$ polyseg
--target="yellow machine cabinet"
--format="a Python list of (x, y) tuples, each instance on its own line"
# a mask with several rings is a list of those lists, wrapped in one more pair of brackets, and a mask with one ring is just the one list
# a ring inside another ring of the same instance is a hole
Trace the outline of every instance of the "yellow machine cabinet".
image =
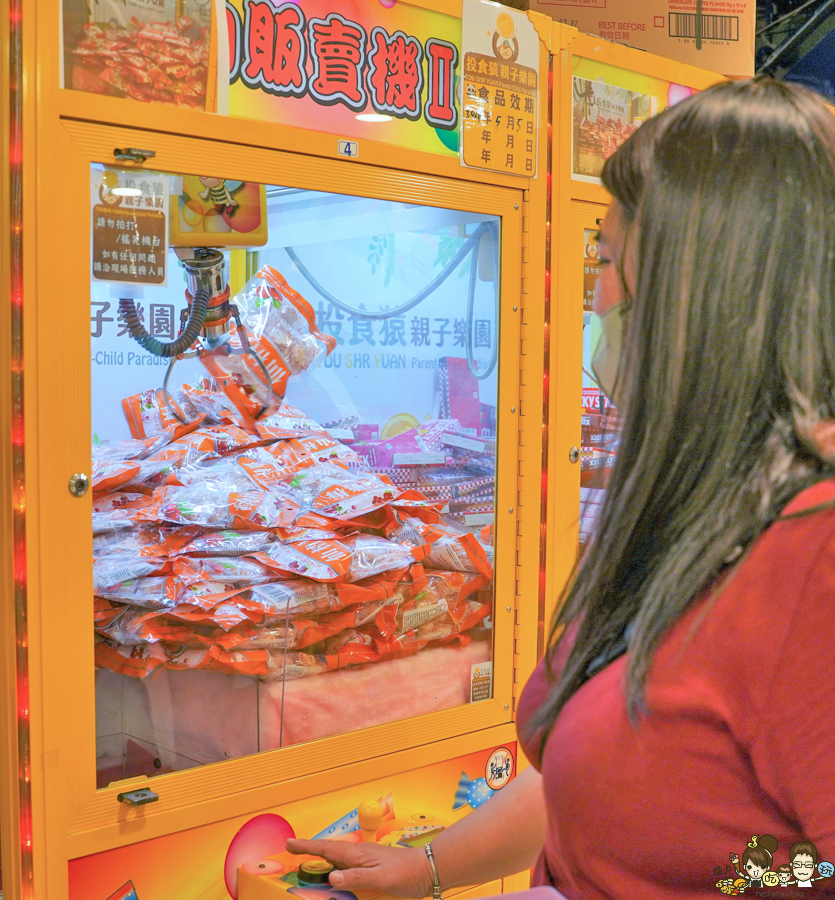
[[(553, 241), (550, 270), (554, 272), (550, 293), (548, 367), (548, 516), (543, 623), (550, 622), (561, 591), (592, 532), (602, 503), (608, 472), (615, 459), (619, 429), (617, 411), (599, 389), (592, 372), (591, 361), (600, 326), (592, 309), (596, 279), (599, 272), (596, 236), (610, 198), (599, 180), (604, 162), (644, 120), (721, 80), (721, 76), (575, 31), (553, 58), (554, 79), (553, 108), (554, 136), (551, 152), (553, 183)], [(554, 23), (554, 40), (561, 33)]]
[[(45, 900), (201, 900), (329, 893), (283, 851), (289, 834), (415, 846), (491, 798), (525, 765), (515, 740), (515, 704), (536, 659), (540, 622), (548, 152), (552, 22), (489, 4), (429, 1), (136, 0), (133, 4), (3, 0), (4, 292), (2, 446), (3, 528), (1, 842), (3, 897)], [(458, 892), (474, 898), (525, 885), (522, 876)]]

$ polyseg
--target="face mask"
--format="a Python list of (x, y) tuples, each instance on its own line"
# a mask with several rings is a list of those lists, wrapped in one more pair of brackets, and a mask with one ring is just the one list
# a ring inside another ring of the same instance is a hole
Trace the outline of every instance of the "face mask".
[(622, 302), (610, 307), (600, 318), (601, 332), (593, 353), (592, 370), (601, 389), (617, 407), (619, 403), (616, 393), (618, 386), (618, 377), (622, 352), (623, 334), (623, 316), (626, 304)]

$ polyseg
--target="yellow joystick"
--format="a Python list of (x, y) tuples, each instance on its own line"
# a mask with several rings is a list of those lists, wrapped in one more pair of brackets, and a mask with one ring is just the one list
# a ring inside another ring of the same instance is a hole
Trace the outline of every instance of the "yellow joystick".
[(358, 818), (362, 833), (363, 842), (375, 842), (377, 839), (377, 832), (382, 823), (384, 812), (383, 808), (378, 801), (373, 800), (364, 802), (358, 806)]

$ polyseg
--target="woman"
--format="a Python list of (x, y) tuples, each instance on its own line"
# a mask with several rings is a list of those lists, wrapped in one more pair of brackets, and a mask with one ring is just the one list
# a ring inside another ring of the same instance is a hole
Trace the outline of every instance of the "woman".
[[(620, 450), (597, 534), (568, 590), (545, 656), (526, 687), (519, 710), (519, 732), (533, 766), (495, 798), (431, 842), (441, 888), (487, 881), (536, 864), (535, 883), (555, 885), (569, 900), (698, 898), (716, 895), (715, 867), (753, 834), (773, 834), (781, 847), (812, 840), (825, 860), (835, 855), (835, 480), (835, 119), (820, 99), (802, 89), (769, 80), (719, 85), (689, 99), (642, 127), (608, 162), (602, 177), (615, 202), (601, 234), (606, 264), (597, 308), (620, 306), (625, 341), (610, 388), (625, 411)], [(341, 868), (330, 881), (346, 889), (367, 887), (402, 897), (423, 897), (432, 891), (433, 868), (423, 851), (295, 840), (292, 850), (325, 856)], [(833, 893), (829, 878), (815, 887)]]

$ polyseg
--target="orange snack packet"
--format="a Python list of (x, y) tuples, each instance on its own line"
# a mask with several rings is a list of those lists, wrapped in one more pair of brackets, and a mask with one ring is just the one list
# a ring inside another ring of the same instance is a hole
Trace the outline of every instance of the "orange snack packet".
[(352, 471), (332, 463), (323, 463), (302, 470), (290, 481), (288, 486), (303, 505), (307, 505), (315, 512), (328, 517), (343, 520), (353, 519), (394, 502), (400, 493), (391, 483), (370, 473)]
[(394, 510), (394, 522), (387, 535), (393, 540), (413, 546), (420, 547), (429, 546), (429, 552), (425, 566), (440, 569), (480, 573), (491, 579), (493, 575), (493, 570), (485, 549), (474, 535), (448, 520), (442, 520), (434, 524), (428, 524), (415, 517), (402, 515)]
[(309, 458), (318, 463), (338, 462), (343, 465), (358, 464), (362, 462), (362, 458), (354, 451), (344, 444), (326, 434), (310, 433), (286, 442), (287, 444), (300, 458)]
[(254, 559), (243, 557), (206, 557), (194, 558), (180, 555), (173, 566), (173, 570), (185, 585), (208, 581), (224, 584), (262, 584), (274, 579), (275, 575), (273, 570)]
[(265, 554), (258, 554), (256, 558), (280, 572), (293, 576), (303, 576), (316, 581), (329, 582), (345, 581), (355, 582), (386, 572), (407, 568), (415, 561), (415, 554), (404, 546), (370, 535), (356, 534), (345, 538), (308, 540), (285, 544), (274, 544)]
[(134, 395), (121, 401), (132, 437), (136, 439), (141, 439), (167, 433), (172, 439), (178, 438), (198, 428), (205, 419), (204, 415), (198, 416), (193, 408), (182, 398), (180, 403), (171, 398), (168, 404), (179, 414), (183, 421), (177, 418), (165, 403), (161, 389), (152, 389)]
[(313, 307), (290, 286), (278, 271), (266, 265), (236, 296), (234, 300), (248, 334), (249, 344), (265, 366), (271, 383), (266, 383), (264, 372), (250, 354), (241, 355), (229, 354), (229, 344), (201, 356), (201, 361), (242, 418), (247, 428), (254, 429), (256, 422), (276, 412), (284, 396), (289, 378), (312, 367), (322, 356), (331, 352), (336, 345), (335, 339), (317, 329)]
[(162, 487), (154, 492), (151, 503), (138, 512), (140, 521), (184, 525), (199, 525), (206, 528), (254, 530), (262, 530), (292, 524), (298, 510), (297, 505), (288, 502), (276, 494), (263, 491), (253, 491), (237, 493), (222, 493), (195, 488)]

